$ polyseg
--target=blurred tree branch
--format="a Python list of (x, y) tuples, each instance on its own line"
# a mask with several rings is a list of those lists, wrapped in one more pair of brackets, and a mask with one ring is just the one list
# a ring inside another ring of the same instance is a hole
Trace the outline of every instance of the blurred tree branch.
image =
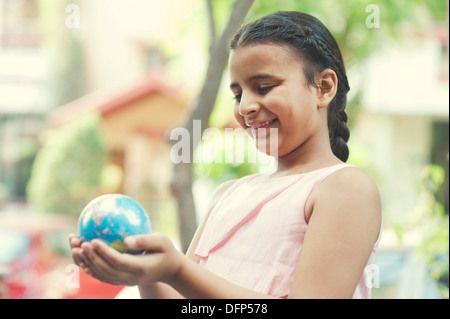
[(216, 33), (216, 31), (214, 17), (212, 0), (206, 0), (206, 4), (208, 23), (209, 44), (209, 48), (211, 52), (211, 50), (215, 41)]
[[(227, 64), (229, 54), (228, 45), (232, 37), (243, 22), (247, 14), (255, 0), (236, 0), (233, 6), (230, 16), (222, 34), (217, 39), (215, 34), (214, 19), (212, 7), (212, 1), (206, 0), (209, 25), (210, 45), (210, 57), (203, 86), (194, 108), (189, 117), (183, 125), (188, 131), (191, 137), (193, 136), (193, 120), (200, 120), (202, 132), (208, 122), (214, 106), (224, 70)], [(199, 142), (191, 139), (191, 157), (189, 163), (180, 163), (175, 165), (174, 169), (173, 180), (171, 185), (172, 191), (177, 200), (178, 217), (179, 225), (181, 248), (185, 252), (189, 245), (197, 226), (194, 201), (192, 191), (192, 173), (193, 151)], [(178, 141), (170, 141), (174, 144)]]

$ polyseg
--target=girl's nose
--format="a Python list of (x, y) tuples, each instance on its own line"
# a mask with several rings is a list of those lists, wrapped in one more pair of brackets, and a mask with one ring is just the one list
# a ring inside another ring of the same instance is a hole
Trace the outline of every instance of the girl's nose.
[(248, 117), (253, 116), (260, 110), (260, 106), (258, 102), (257, 101), (245, 99), (242, 96), (239, 106), (239, 113), (241, 116)]

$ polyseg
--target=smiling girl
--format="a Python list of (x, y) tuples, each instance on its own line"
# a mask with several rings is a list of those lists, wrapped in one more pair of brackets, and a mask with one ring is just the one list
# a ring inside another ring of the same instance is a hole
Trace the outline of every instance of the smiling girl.
[[(372, 178), (360, 168), (345, 163), (349, 153), (346, 143), (349, 137), (345, 110), (347, 93), (349, 89), (344, 64), (336, 41), (323, 24), (312, 16), (297, 12), (277, 12), (242, 27), (231, 42), (230, 66), (231, 90), (235, 96), (234, 115), (244, 129), (250, 128), (254, 135), (268, 144), (270, 134), (277, 134), (277, 171), (272, 174), (256, 174), (225, 183), (216, 191), (204, 220), (198, 229), (186, 255), (177, 251), (166, 236), (157, 234), (126, 237), (125, 244), (131, 249), (145, 249), (145, 254), (137, 256), (119, 253), (99, 240), (83, 243), (74, 235), (70, 239), (74, 259), (87, 273), (103, 281), (114, 284), (138, 285), (142, 298), (288, 298), (370, 298), (370, 274), (364, 271), (372, 262), (380, 236), (381, 222), (381, 206), (377, 188)], [(266, 129), (264, 135), (259, 134), (261, 128)], [(267, 152), (274, 145), (266, 145)]]

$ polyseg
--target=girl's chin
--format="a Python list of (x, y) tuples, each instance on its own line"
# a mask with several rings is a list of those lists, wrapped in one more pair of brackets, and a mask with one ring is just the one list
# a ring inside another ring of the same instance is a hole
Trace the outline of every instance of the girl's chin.
[(264, 138), (260, 136), (259, 136), (255, 139), (254, 139), (257, 150), (268, 155), (269, 156), (273, 157), (277, 157), (279, 156), (278, 151), (279, 150), (278, 146), (278, 142), (276, 138)]

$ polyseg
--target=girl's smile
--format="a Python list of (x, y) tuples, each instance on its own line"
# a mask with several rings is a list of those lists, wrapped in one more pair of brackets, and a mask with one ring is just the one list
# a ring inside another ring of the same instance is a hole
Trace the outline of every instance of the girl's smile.
[(269, 120), (254, 121), (248, 124), (246, 119), (246, 124), (250, 129), (250, 133), (252, 137), (257, 138), (265, 137), (270, 136), (270, 129), (272, 126), (277, 120), (277, 118), (273, 118), (275, 119)]

